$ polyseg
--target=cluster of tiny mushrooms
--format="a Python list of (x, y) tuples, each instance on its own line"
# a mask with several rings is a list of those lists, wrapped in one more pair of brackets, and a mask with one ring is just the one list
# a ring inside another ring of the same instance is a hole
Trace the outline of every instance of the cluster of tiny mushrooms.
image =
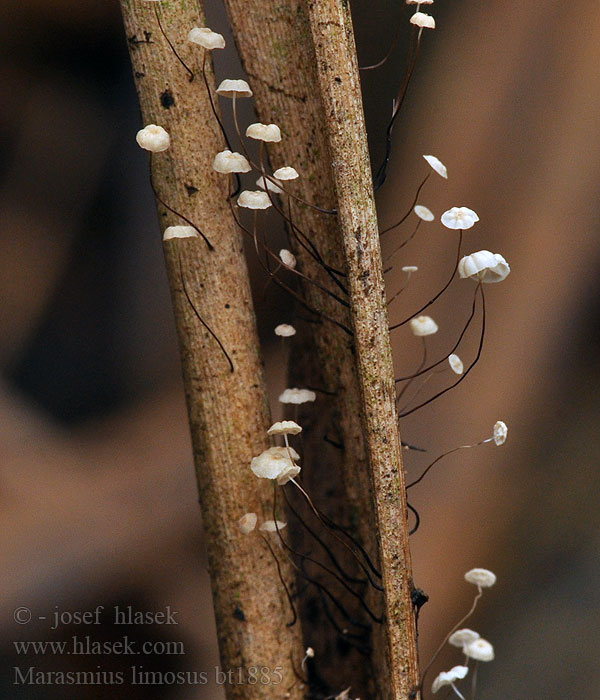
[[(252, 123), (245, 129), (245, 137), (260, 142), (259, 164), (253, 161), (240, 134), (235, 100), (252, 97), (252, 90), (244, 79), (224, 79), (216, 90), (217, 95), (232, 101), (235, 126), (244, 154), (227, 149), (215, 154), (212, 167), (216, 172), (230, 177), (229, 199), (237, 224), (253, 237), (258, 253), (259, 246), (278, 262), (276, 272), (281, 268), (299, 273), (304, 280), (311, 281), (296, 270), (297, 259), (289, 249), (281, 249), (278, 256), (257, 241), (257, 212), (273, 207), (285, 218), (298, 244), (325, 266), (324, 260), (292, 220), (292, 202), (298, 201), (326, 214), (336, 214), (335, 210), (326, 210), (307, 202), (289, 189), (291, 182), (301, 176), (295, 168), (285, 165), (268, 174), (265, 169), (265, 144), (282, 141), (281, 130), (276, 124)], [(408, 383), (398, 395), (398, 401), (413, 380), (447, 361), (449, 368), (462, 380), (479, 358), (485, 325), (485, 305), (482, 285), (504, 281), (510, 272), (510, 266), (501, 254), (480, 250), (461, 257), (462, 234), (480, 221), (476, 212), (465, 206), (454, 206), (443, 213), (439, 219), (444, 227), (459, 232), (459, 253), (453, 274), (441, 291), (415, 314), (392, 326), (391, 330), (407, 324), (414, 335), (423, 339), (438, 332), (438, 325), (432, 317), (421, 313), (440, 296), (457, 274), (461, 279), (471, 279), (477, 283), (472, 313), (455, 346), (441, 360), (395, 381)], [(465, 581), (477, 586), (477, 594), (470, 610), (446, 636), (422, 673), (420, 687), (422, 691), (425, 675), (446, 643), (463, 650), (464, 662), (435, 677), (432, 693), (448, 686), (460, 699), (466, 700), (456, 684), (467, 676), (470, 662), (474, 662), (471, 698), (474, 694), (478, 662), (489, 662), (495, 657), (492, 645), (477, 633), (462, 626), (474, 611), (484, 589), (496, 583), (496, 576), (488, 569), (476, 568), (465, 573)], [(289, 443), (289, 437), (301, 433), (302, 427), (294, 420), (282, 420), (273, 424), (267, 431), (270, 437), (282, 436), (285, 445), (270, 447), (251, 460), (250, 468), (257, 478), (272, 480), (275, 490), (291, 483), (300, 493), (321, 523), (332, 530), (335, 525), (315, 505), (298, 480), (300, 455)], [(419, 186), (413, 205), (398, 223), (380, 232), (380, 236), (397, 227), (413, 213), (417, 218), (417, 225), (411, 236), (391, 254), (391, 258), (413, 238), (421, 223), (435, 221), (435, 216), (430, 209), (417, 201), (422, 188), (432, 171), (444, 179), (449, 178), (446, 166), (434, 155), (423, 155), (431, 170)], [(280, 533), (288, 524), (276, 518), (275, 500), (272, 519), (264, 520), (259, 526), (257, 513), (247, 512), (238, 519), (238, 528), (244, 536), (259, 531), (276, 560), (277, 555), (264, 536), (277, 536), (280, 547), (296, 555)], [(481, 295), (483, 311), (482, 334), (476, 360), (465, 370), (462, 360), (455, 352), (474, 314), (477, 291)], [(171, 137), (161, 125), (149, 124), (137, 133), (136, 142), (151, 155), (169, 150)], [(210, 95), (205, 73), (206, 52), (226, 48), (223, 36), (204, 26), (190, 29), (188, 41), (204, 49), (202, 72)], [(163, 241), (202, 237), (211, 251), (214, 246), (198, 227), (160, 200), (174, 214), (185, 220), (188, 225), (167, 226), (163, 235)], [(407, 489), (417, 485), (435, 464), (455, 451), (491, 442), (501, 446), (507, 438), (507, 425), (498, 420), (493, 427), (492, 436), (471, 445), (460, 446), (438, 456)], [(435, 18), (420, 11), (420, 6), (433, 4), (433, 0), (406, 0), (407, 4), (418, 5), (409, 22), (418, 29), (417, 47), (423, 29), (435, 29)], [(315, 401), (318, 395), (311, 389), (287, 388), (278, 398), (282, 404), (298, 405)], [(232, 200), (237, 194), (237, 208), (254, 210), (254, 229), (251, 233), (240, 223)], [(256, 170), (259, 174), (255, 190), (239, 190), (239, 176)], [(273, 331), (283, 339), (296, 335), (296, 329), (290, 323), (280, 323)], [(387, 303), (394, 301), (405, 288), (418, 267), (406, 264), (401, 269), (406, 276), (404, 285)], [(399, 418), (412, 413), (455, 386), (457, 382), (427, 401), (409, 410), (399, 410)], [(388, 130), (388, 143), (391, 137), (391, 128), (404, 95), (395, 102), (392, 121)], [(315, 651), (309, 646), (301, 665), (304, 671), (308, 659), (314, 659)], [(228, 139), (211, 97), (214, 113), (228, 145)], [(275, 201), (274, 196), (285, 198), (288, 213)], [(336, 700), (349, 699), (349, 688), (335, 696)], [(381, 185), (386, 173), (384, 166), (375, 178)], [(349, 541), (361, 549), (348, 533), (336, 525)], [(238, 181), (237, 193), (233, 187), (234, 177)], [(343, 288), (338, 277), (332, 277)]]

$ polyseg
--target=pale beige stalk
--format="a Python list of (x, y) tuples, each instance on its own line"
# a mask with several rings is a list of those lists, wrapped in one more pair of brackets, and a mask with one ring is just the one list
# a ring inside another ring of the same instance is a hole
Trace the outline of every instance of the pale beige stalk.
[[(255, 104), (260, 120), (266, 123), (275, 122), (282, 128), (282, 142), (268, 145), (273, 170), (286, 164), (297, 168), (301, 178), (285, 184), (291, 191), (325, 208), (336, 207), (325, 128), (325, 119), (319, 92), (313, 48), (305, 1), (225, 0), (239, 53), (253, 90)], [(298, 323), (298, 332), (293, 341), (290, 368), (291, 384), (323, 389), (330, 393), (318, 392), (317, 403), (300, 409), (300, 422), (305, 428), (302, 439), (303, 482), (331, 518), (350, 527), (377, 563), (377, 542), (369, 476), (360, 415), (360, 394), (352, 338), (332, 324), (325, 320), (321, 323)], [(370, 659), (342, 645), (318, 604), (308, 605), (303, 624), (307, 644), (315, 647), (318, 672), (327, 682), (332, 692), (352, 685), (352, 695), (375, 698), (375, 684), (388, 676), (385, 658), (376, 639), (375, 651)], [(293, 219), (309, 236), (328, 264), (339, 270), (345, 269), (337, 217), (293, 204)], [(351, 322), (348, 310), (307, 283), (301, 291), (312, 305), (349, 326)], [(308, 254), (292, 241), (291, 245), (303, 272), (344, 296), (324, 271)], [(354, 561), (339, 554), (346, 570), (359, 574)], [(363, 613), (346, 598), (344, 602), (358, 619)], [(371, 606), (379, 612), (381, 606), (378, 593), (370, 599)], [(305, 318), (319, 320), (298, 306), (298, 313)], [(305, 549), (315, 548), (309, 537)]]
[[(228, 700), (299, 699), (304, 695), (294, 672), (303, 657), (300, 625), (286, 627), (292, 615), (271, 554), (256, 533), (242, 535), (236, 522), (245, 512), (257, 512), (261, 518), (271, 517), (271, 485), (256, 479), (249, 469), (250, 460), (267, 446), (268, 410), (248, 278), (240, 236), (232, 219), (226, 199), (227, 179), (211, 170), (212, 157), (225, 146), (211, 111), (200, 72), (202, 49), (186, 42), (187, 33), (193, 26), (205, 26), (201, 8), (197, 2), (174, 2), (159, 4), (163, 25), (172, 43), (195, 75), (193, 82), (161, 34), (154, 14), (157, 3), (122, 0), (121, 6), (144, 123), (160, 124), (171, 134), (171, 149), (153, 156), (154, 181), (161, 198), (200, 227), (215, 247), (211, 252), (200, 237), (166, 241), (164, 248), (182, 359), (184, 379), (206, 539), (222, 665), (225, 670), (258, 666), (281, 671), (283, 683), (226, 686)], [(186, 290), (202, 318), (218, 336), (233, 361), (233, 374), (221, 349), (197, 317), (188, 300)], [(159, 205), (161, 227), (186, 223)], [(282, 572), (293, 587), (293, 577), (283, 561)]]
[(327, 134), (332, 162), (331, 172), (337, 193), (338, 212), (352, 304), (352, 318), (362, 400), (362, 413), (368, 455), (374, 490), (381, 563), (385, 593), (385, 607), (391, 691), (389, 696), (397, 700), (407, 700), (418, 684), (415, 623), (411, 598), (411, 570), (404, 476), (395, 405), (394, 376), (378, 230), (350, 8), (347, 0), (316, 0), (308, 2), (310, 21), (322, 98), (325, 108)]
[[(300, 171), (301, 178), (288, 185), (308, 200), (330, 208), (336, 206), (323, 108), (321, 101), (306, 1), (302, 0), (284, 0), (269, 4), (262, 0), (225, 0), (239, 51), (253, 89), (258, 113), (262, 121), (279, 123), (284, 137), (281, 143), (269, 146), (273, 167), (292, 165)], [(292, 376), (299, 381), (329, 390), (333, 396), (319, 394), (317, 409), (303, 412), (301, 423), (307, 428), (303, 448), (304, 479), (331, 516), (352, 525), (377, 564), (377, 535), (363, 433), (360, 419), (361, 401), (352, 340), (325, 320), (321, 325), (306, 324), (294, 338)], [(327, 664), (322, 656), (318, 663), (319, 672), (333, 685), (347, 681), (357, 695), (393, 697), (386, 636), (374, 628), (374, 653), (370, 659), (339, 654), (339, 648), (327, 630), (327, 620), (312, 617), (304, 622), (307, 632), (320, 630), (319, 636), (306, 639), (326, 650)], [(330, 265), (343, 270), (345, 265), (336, 218), (294, 206), (295, 219), (316, 245)], [(401, 617), (411, 626), (409, 592), (410, 565), (404, 532), (400, 543), (406, 568), (399, 567), (398, 578), (402, 598)], [(307, 285), (303, 292), (314, 305), (350, 325), (350, 318), (344, 309)], [(399, 456), (392, 450), (392, 463), (398, 474), (393, 478), (400, 500), (395, 507), (399, 529), (406, 527)], [(324, 284), (328, 282), (327, 274), (296, 246), (295, 250), (303, 270)], [(408, 629), (407, 653), (411, 679), (416, 679), (414, 634)], [(397, 537), (394, 523), (382, 530), (384, 537)], [(324, 435), (339, 443), (339, 449), (332, 448), (323, 439)], [(339, 472), (343, 479), (344, 489), (340, 490)], [(377, 609), (376, 595), (369, 602)]]

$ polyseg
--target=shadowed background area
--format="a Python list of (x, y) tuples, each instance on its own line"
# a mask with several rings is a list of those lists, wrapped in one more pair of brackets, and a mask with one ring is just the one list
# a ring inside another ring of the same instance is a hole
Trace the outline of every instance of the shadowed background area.
[[(219, 698), (214, 682), (185, 687), (127, 686), (48, 687), (14, 686), (14, 666), (56, 670), (117, 670), (131, 666), (127, 659), (15, 654), (13, 640), (69, 639), (74, 633), (108, 641), (127, 633), (134, 640), (158, 642), (157, 653), (134, 661), (147, 669), (208, 671), (212, 680), (218, 660), (179, 367), (155, 209), (149, 187), (146, 155), (135, 144), (139, 115), (117, 3), (25, 1), (0, 9), (2, 46), (0, 72), (6, 93), (0, 116), (1, 147), (0, 402), (1, 551), (4, 564), (0, 630), (2, 636), (0, 698)], [(454, 263), (456, 235), (439, 224), (439, 214), (453, 205), (473, 207), (482, 220), (465, 235), (464, 252), (485, 248), (504, 254), (514, 270), (503, 284), (486, 288), (488, 324), (483, 358), (460, 387), (402, 421), (402, 438), (429, 451), (406, 455), (410, 481), (441, 452), (488, 437), (496, 419), (506, 420), (511, 433), (505, 446), (487, 445), (446, 458), (409, 494), (423, 521), (412, 541), (416, 583), (431, 596), (420, 617), (421, 658), (424, 662), (471, 603), (473, 591), (461, 578), (474, 565), (494, 569), (499, 578), (468, 625), (495, 644), (496, 660), (481, 670), (477, 699), (592, 697), (600, 682), (595, 650), (599, 593), (597, 480), (599, 360), (598, 235), (600, 9), (593, 3), (469, 2), (459, 8), (434, 5), (438, 29), (425, 35), (420, 58), (396, 129), (388, 180), (378, 196), (381, 225), (386, 227), (404, 214), (428, 168), (421, 154), (434, 153), (449, 167), (449, 181), (432, 175), (418, 200), (437, 214), (400, 253), (388, 278), (392, 294), (403, 284), (401, 265), (419, 265), (407, 290), (390, 308), (391, 321), (402, 320), (443, 285)], [(407, 53), (408, 23), (396, 51), (382, 69), (362, 74), (374, 166), (382, 159), (384, 130)], [(179, 611), (178, 626), (130, 626), (117, 632), (110, 624), (85, 628), (70, 623), (48, 632), (53, 612), (93, 609), (97, 606)], [(375, 63), (386, 53), (403, 6), (389, 0), (354, 8), (361, 65)], [(264, 280), (252, 262), (268, 374), (274, 398), (285, 383), (281, 344), (273, 342), (272, 326), (290, 319), (287, 302), (274, 292), (262, 299)], [(457, 282), (430, 310), (441, 330), (428, 344), (431, 358), (444, 356), (468, 315), (474, 285)], [(406, 327), (393, 332), (398, 374), (407, 374), (419, 362), (420, 345)], [(387, 255), (413, 231), (414, 217), (382, 240)], [(239, 76), (232, 49), (217, 60), (218, 77)], [(215, 0), (207, 7), (212, 28), (226, 33), (222, 7)], [(14, 608), (30, 607), (35, 620), (24, 626), (12, 621)], [(433, 669), (432, 675), (461, 661), (449, 648)], [(183, 642), (186, 656), (162, 654), (160, 643)], [(459, 352), (467, 364), (477, 349), (474, 331)], [(423, 397), (453, 380), (448, 371), (423, 389)], [(273, 240), (283, 240), (273, 218)]]

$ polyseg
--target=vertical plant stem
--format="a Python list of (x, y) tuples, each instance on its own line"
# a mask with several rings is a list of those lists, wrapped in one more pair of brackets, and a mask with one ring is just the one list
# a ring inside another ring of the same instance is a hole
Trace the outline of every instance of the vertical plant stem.
[(333, 167), (331, 171), (337, 193), (338, 213), (351, 300), (351, 312), (362, 401), (362, 417), (374, 492), (383, 582), (385, 589), (385, 613), (391, 692), (387, 695), (397, 700), (407, 700), (418, 685), (415, 624), (410, 593), (411, 571), (404, 476), (394, 397), (394, 378), (379, 238), (352, 23), (348, 0), (309, 0), (308, 6), (321, 94), (326, 113), (326, 130)]
[[(325, 116), (319, 93), (314, 52), (305, 0), (225, 0), (237, 47), (253, 91), (259, 119), (266, 123), (275, 122), (282, 128), (282, 142), (269, 145), (272, 167), (291, 165), (298, 169), (301, 177), (289, 184), (290, 190), (327, 209), (336, 208), (335, 193), (331, 179), (329, 150), (325, 132)], [(310, 405), (293, 417), (303, 425), (303, 483), (321, 508), (334, 520), (347, 526), (362, 543), (377, 563), (377, 542), (374, 511), (360, 416), (360, 394), (352, 340), (345, 333), (329, 323), (299, 323), (291, 351), (290, 374), (292, 385), (315, 387), (329, 393), (319, 392), (316, 405)], [(329, 623), (317, 596), (313, 594), (301, 612), (306, 644), (316, 648), (315, 663), (320, 678), (333, 693), (351, 685), (353, 696), (375, 698), (377, 684), (387, 677), (384, 654), (377, 652), (368, 659), (342, 643)], [(293, 204), (293, 221), (305, 232), (330, 266), (343, 271), (344, 265), (340, 234), (336, 217), (319, 213), (308, 207)], [(349, 326), (350, 320), (347, 310), (308, 284), (301, 291), (310, 304)], [(336, 290), (326, 272), (303, 250), (291, 243), (303, 273)], [(344, 569), (359, 574), (350, 558), (343, 561)], [(368, 602), (376, 610), (381, 604), (375, 597)]]
[[(256, 512), (260, 518), (270, 518), (271, 496), (269, 485), (256, 479), (249, 469), (250, 460), (267, 446), (266, 430), (269, 418), (249, 283), (240, 236), (227, 204), (228, 183), (211, 169), (212, 158), (225, 145), (211, 110), (203, 81), (190, 77), (157, 27), (154, 3), (130, 0), (122, 0), (121, 5), (144, 122), (163, 125), (171, 135), (171, 149), (153, 156), (154, 182), (162, 199), (204, 231), (215, 247), (211, 252), (200, 237), (165, 241), (164, 250), (180, 347), (199, 492), (202, 509), (222, 666), (224, 670), (257, 666), (280, 670), (283, 680), (278, 684), (239, 684), (225, 686), (228, 700), (299, 700), (304, 694), (293, 670), (300, 667), (303, 651), (300, 626), (286, 627), (292, 615), (269, 548), (255, 533), (243, 536), (236, 523), (245, 512)], [(181, 0), (160, 9), (164, 30), (186, 65), (199, 72), (203, 50), (186, 42), (188, 30), (205, 22), (199, 3)], [(184, 223), (170, 211), (159, 204), (161, 227)], [(286, 561), (280, 561), (281, 573), (294, 592), (293, 576)], [(233, 363), (233, 373), (221, 348), (205, 325), (216, 334)], [(209, 67), (209, 85), (214, 86), (212, 71)]]

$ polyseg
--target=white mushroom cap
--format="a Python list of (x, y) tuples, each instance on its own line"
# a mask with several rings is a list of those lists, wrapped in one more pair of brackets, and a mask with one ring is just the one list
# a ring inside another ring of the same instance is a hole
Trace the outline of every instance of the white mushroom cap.
[(287, 434), (296, 435), (300, 433), (303, 429), (294, 421), (287, 420), (276, 422), (269, 428), (267, 432), (269, 436), (276, 435), (283, 435)]
[(448, 357), (448, 361), (451, 368), (454, 373), (461, 375), (464, 370), (464, 366), (462, 361), (457, 354), (450, 354)]
[(251, 97), (253, 94), (247, 82), (240, 79), (226, 79), (221, 82), (216, 91), (221, 97), (232, 98), (235, 96), (238, 98)]
[(262, 176), (257, 179), (256, 184), (260, 189), (264, 190), (268, 190), (276, 194), (281, 194), (283, 191), (281, 187), (273, 181), (274, 178), (269, 179), (263, 176)]
[(434, 220), (434, 215), (429, 208), (422, 205), (417, 204), (414, 208), (414, 213), (421, 219), (428, 222)]
[(290, 479), (295, 477), (302, 469), (291, 460), (299, 460), (299, 455), (292, 447), (270, 447), (258, 456), (252, 459), (250, 467), (254, 474), (260, 478), (273, 479), (277, 479), (279, 485), (283, 485)]
[(486, 250), (482, 250), (464, 257), (459, 261), (458, 271), (461, 278), (469, 278), (486, 283), (494, 283), (502, 281), (507, 277), (510, 272), (510, 267), (502, 255), (492, 253)]
[(285, 166), (278, 169), (273, 173), (274, 177), (280, 180), (290, 180), (297, 179), (299, 176), (298, 172), (291, 166)]
[(423, 157), (435, 172), (441, 176), (446, 179), (448, 178), (447, 168), (436, 156), (430, 155), (423, 155)]
[(251, 171), (251, 167), (245, 156), (237, 152), (232, 152), (227, 149), (216, 154), (213, 163), (213, 169), (217, 172), (224, 174), (237, 173), (245, 173)]
[(195, 238), (200, 237), (198, 233), (192, 226), (182, 225), (176, 226), (170, 226), (166, 228), (163, 234), (163, 241), (178, 238)]
[(274, 333), (277, 335), (283, 337), (290, 337), (296, 334), (296, 329), (292, 325), (288, 324), (280, 324), (274, 328)]
[(496, 582), (497, 578), (495, 574), (489, 570), (482, 568), (474, 568), (465, 573), (464, 577), (467, 582), (475, 585), (481, 588), (484, 587), (492, 587)]
[(316, 401), (316, 394), (313, 390), (294, 388), (288, 388), (280, 395), (278, 400), (282, 403), (289, 404), (302, 404), (308, 402)]
[(443, 687), (451, 685), (458, 680), (464, 679), (468, 672), (468, 667), (460, 665), (453, 667), (449, 672), (442, 672), (434, 679), (432, 686), (432, 692), (435, 693)]
[(409, 324), (414, 335), (417, 336), (426, 336), (434, 334), (438, 331), (438, 325), (430, 316), (422, 315), (410, 320)]
[(410, 23), (417, 26), (421, 28), (425, 28), (436, 29), (435, 19), (430, 15), (418, 11), (414, 13), (410, 19)]
[(255, 529), (257, 522), (257, 517), (256, 513), (245, 513), (238, 521), (238, 525), (240, 529), (243, 534), (248, 534)]
[(237, 202), (240, 207), (252, 209), (266, 209), (271, 206), (271, 202), (266, 192), (262, 191), (255, 191), (243, 190), (239, 196)]
[(448, 643), (455, 647), (462, 648), (467, 644), (481, 637), (477, 632), (476, 632), (467, 628), (463, 628), (456, 631), (448, 638)]
[(271, 124), (253, 123), (246, 128), (246, 136), (253, 139), (268, 142), (281, 142), (281, 133), (279, 127), (275, 124)]
[(414, 4), (418, 5), (433, 4), (434, 0), (406, 0), (406, 4)]
[(404, 266), (401, 268), (403, 272), (410, 273), (412, 273), (418, 271), (418, 266)]
[(208, 50), (219, 49), (225, 49), (225, 41), (222, 35), (213, 31), (206, 27), (202, 28), (194, 27), (188, 34), (188, 40), (193, 43), (197, 44)]
[(475, 223), (479, 221), (479, 217), (473, 210), (466, 207), (453, 207), (449, 210), (448, 210), (442, 214), (441, 219), (442, 224), (448, 228), (457, 230), (459, 229), (466, 230), (472, 227)]
[(507, 437), (508, 429), (506, 424), (502, 421), (497, 421), (493, 427), (493, 435), (494, 443), (499, 446), (505, 443)]
[(281, 249), (279, 252), (280, 259), (284, 265), (293, 269), (296, 267), (297, 262), (295, 257), (289, 250), (285, 249)]
[(494, 650), (492, 644), (483, 638), (479, 638), (468, 643), (463, 647), (463, 651), (466, 656), (473, 659), (486, 662), (494, 660)]
[(284, 528), (288, 525), (286, 524), (288, 523), (277, 520), (278, 521), (270, 520), (266, 520), (259, 528), (259, 530), (269, 532), (275, 532)]
[(149, 124), (136, 133), (136, 141), (140, 147), (151, 152), (159, 152), (166, 151), (170, 145), (170, 137), (166, 130), (162, 127), (154, 124)]

